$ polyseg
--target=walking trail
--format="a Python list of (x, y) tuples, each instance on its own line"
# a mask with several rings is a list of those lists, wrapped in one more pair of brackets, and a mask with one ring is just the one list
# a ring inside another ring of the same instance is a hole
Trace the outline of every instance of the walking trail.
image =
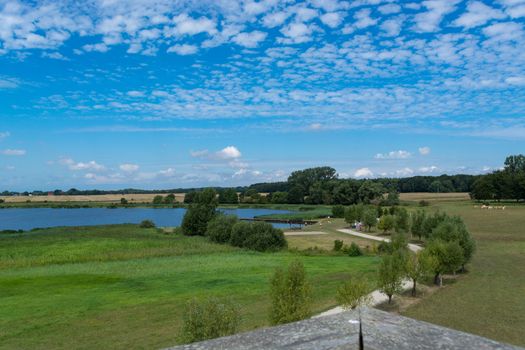
[[(382, 237), (366, 234), (352, 230), (353, 229), (339, 229), (336, 231), (343, 233), (363, 238), (377, 241), (381, 241), (390, 242), (389, 238)], [(421, 246), (414, 244), (409, 243), (408, 246), (411, 251), (416, 252), (417, 252), (423, 249)]]
[[(351, 235), (358, 237), (372, 240), (377, 241), (382, 241), (389, 242), (390, 239), (362, 233), (349, 229), (338, 229), (339, 232)], [(383, 293), (379, 290), (375, 290), (369, 294), (370, 303), (368, 304), (371, 306), (376, 306), (383, 303), (388, 301), (387, 295)], [(346, 311), (340, 306), (338, 306), (322, 313), (317, 315), (313, 316), (313, 318), (328, 316), (337, 314)], [(407, 290), (412, 288), (412, 281), (409, 279), (404, 279), (402, 282), (402, 287), (403, 291)], [(414, 252), (417, 252), (423, 249), (422, 247), (415, 244), (408, 244), (409, 249)]]

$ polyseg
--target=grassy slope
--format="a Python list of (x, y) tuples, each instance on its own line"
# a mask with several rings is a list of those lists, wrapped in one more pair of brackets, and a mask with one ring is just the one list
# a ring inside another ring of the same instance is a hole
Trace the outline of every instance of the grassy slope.
[(483, 210), (475, 207), (473, 202), (441, 202), (431, 206), (429, 210), (440, 209), (463, 217), (477, 242), (477, 252), (470, 266), (470, 272), (453, 284), (444, 288), (410, 309), (405, 314), (409, 316), (502, 341), (525, 346), (525, 338), (522, 333), (525, 328), (525, 275), (523, 269), (525, 265), (525, 207), (521, 206), (508, 207), (504, 210)]
[[(152, 230), (145, 230), (123, 225), (90, 228), (64, 229), (49, 229), (18, 237), (0, 237), (0, 345), (1, 349), (26, 348), (36, 349), (65, 348), (87, 349), (98, 348), (158, 348), (176, 344), (184, 302), (194, 296), (214, 295), (233, 298), (241, 306), (243, 318), (243, 330), (267, 325), (268, 300), (267, 296), (268, 280), (275, 267), (282, 266), (298, 256), (287, 253), (261, 254), (209, 243), (203, 238), (159, 234)], [(314, 311), (320, 311), (334, 305), (334, 290), (341, 280), (354, 272), (373, 273), (378, 259), (370, 257), (355, 258), (322, 256), (310, 257), (299, 256), (305, 265), (313, 287)]]

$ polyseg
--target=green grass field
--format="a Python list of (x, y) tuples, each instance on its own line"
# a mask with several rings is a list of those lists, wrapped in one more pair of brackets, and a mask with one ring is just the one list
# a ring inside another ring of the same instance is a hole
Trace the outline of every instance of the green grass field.
[(470, 201), (434, 202), (427, 210), (441, 210), (454, 215), (461, 215), (477, 242), (477, 251), (469, 267), (469, 273), (463, 275), (454, 283), (433, 294), (415, 306), (408, 309), (404, 314), (408, 316), (502, 341), (525, 346), (525, 337), (523, 333), (525, 325), (525, 206), (507, 205), (506, 210), (486, 210), (479, 208), (479, 204)]
[(336, 287), (352, 273), (368, 273), (373, 278), (378, 259), (374, 257), (351, 258), (344, 256), (302, 256), (286, 252), (276, 253), (258, 253), (210, 243), (202, 237), (186, 237), (175, 234), (167, 235), (152, 229), (141, 229), (130, 224), (87, 228), (59, 228), (42, 230), (17, 236), (0, 235), (0, 349), (125, 349), (160, 348), (176, 344), (184, 303), (192, 297), (215, 296), (232, 299), (241, 306), (242, 331), (268, 325), (268, 280), (273, 270), (297, 258), (304, 262), (313, 290), (314, 311), (318, 312), (335, 305), (334, 295)]

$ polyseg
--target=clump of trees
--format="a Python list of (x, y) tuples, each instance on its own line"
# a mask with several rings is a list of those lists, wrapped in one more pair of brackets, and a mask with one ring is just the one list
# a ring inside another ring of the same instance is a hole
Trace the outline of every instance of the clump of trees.
[(180, 337), (183, 342), (188, 343), (210, 339), (230, 335), (237, 332), (240, 321), (240, 316), (239, 307), (231, 301), (220, 300), (216, 298), (200, 299), (195, 298), (187, 302), (183, 315), (183, 323)]
[(269, 315), (270, 321), (272, 325), (282, 324), (301, 320), (311, 316), (311, 288), (306, 278), (306, 272), (303, 265), (300, 261), (296, 260), (291, 262), (286, 270), (279, 268), (276, 269), (270, 281), (270, 289), (271, 305)]
[(486, 175), (479, 177), (474, 183), (470, 194), (473, 199), (480, 200), (494, 200), (498, 201), (506, 199), (510, 200), (525, 201), (525, 156), (521, 154), (507, 157), (505, 161), (503, 170), (498, 170)]
[(216, 192), (212, 189), (206, 189), (195, 193), (192, 203), (189, 205), (184, 217), (181, 225), (182, 233), (189, 236), (196, 235), (205, 236), (208, 224), (216, 214), (216, 209), (218, 204)]

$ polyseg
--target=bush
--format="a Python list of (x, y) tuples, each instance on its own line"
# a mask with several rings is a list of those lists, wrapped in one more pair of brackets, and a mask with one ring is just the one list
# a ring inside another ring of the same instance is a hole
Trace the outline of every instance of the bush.
[(310, 287), (306, 279), (306, 274), (303, 264), (299, 261), (292, 261), (288, 267), (287, 272), (280, 268), (276, 269), (270, 281), (271, 287), (270, 294), (271, 298), (270, 321), (272, 325), (282, 324), (301, 320), (310, 317), (311, 313), (310, 306), (311, 301), (310, 294)]
[(352, 242), (348, 248), (346, 253), (350, 256), (353, 257), (355, 257), (363, 255), (361, 248), (354, 242)]
[(187, 343), (205, 340), (233, 334), (237, 331), (240, 321), (240, 314), (237, 306), (228, 301), (221, 301), (214, 298), (202, 300), (194, 299), (188, 302), (183, 317), (183, 322), (181, 340)]
[(362, 276), (357, 278), (352, 278), (346, 282), (337, 289), (336, 299), (339, 305), (340, 305), (345, 309), (355, 309), (357, 306), (369, 304), (370, 300), (370, 296), (368, 295), (370, 288), (366, 280)]
[(430, 202), (425, 200), (420, 200), (419, 202), (419, 206), (424, 207), (429, 206), (430, 204)]
[(343, 241), (341, 240), (334, 240), (334, 245), (333, 250), (336, 251), (340, 251), (342, 249), (343, 245)]
[(163, 200), (163, 196), (159, 195), (156, 195), (153, 199), (152, 203), (156, 205), (161, 204), (162, 204), (164, 199)]
[(128, 200), (126, 198), (122, 198), (121, 197), (120, 202), (122, 205), (126, 205), (128, 204)]
[(250, 223), (246, 222), (238, 222), (233, 226), (231, 236), (230, 243), (235, 246), (260, 251), (274, 251), (286, 247), (287, 244), (282, 230), (274, 228), (271, 224), (263, 222), (254, 222)]
[(345, 214), (345, 207), (342, 205), (337, 205), (332, 207), (332, 216), (335, 218), (344, 218)]
[(218, 243), (227, 243), (230, 241), (233, 227), (238, 221), (237, 217), (233, 215), (229, 215), (219, 214), (212, 219), (208, 224), (206, 234), (209, 237), (211, 241)]
[(140, 223), (139, 227), (144, 228), (152, 228), (156, 227), (155, 223), (151, 220), (144, 220)]

